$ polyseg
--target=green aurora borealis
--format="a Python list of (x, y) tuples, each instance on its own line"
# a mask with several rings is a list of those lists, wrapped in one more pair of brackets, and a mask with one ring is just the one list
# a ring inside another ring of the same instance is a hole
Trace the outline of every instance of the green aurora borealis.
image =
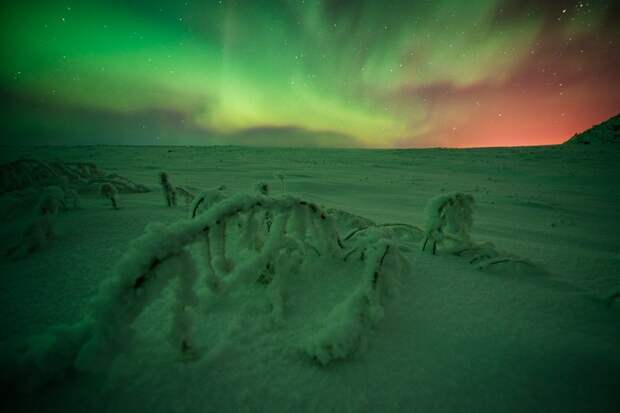
[(256, 145), (397, 147), (420, 146), (495, 146), (557, 143), (620, 111), (616, 71), (620, 64), (617, 2), (553, 2), (478, 0), (464, 1), (204, 1), (68, 1), (22, 2), (2, 6), (2, 64), (0, 72), (6, 143), (129, 144), (249, 144)]

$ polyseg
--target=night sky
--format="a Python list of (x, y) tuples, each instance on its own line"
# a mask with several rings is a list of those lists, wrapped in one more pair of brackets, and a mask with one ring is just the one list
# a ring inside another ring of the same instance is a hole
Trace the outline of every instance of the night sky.
[(322, 1), (115, 1), (23, 1), (3, 5), (0, 19), (2, 35), (0, 86), (4, 143), (69, 144), (233, 144), (292, 146), (427, 147), (505, 146), (559, 143), (576, 133), (620, 112), (618, 73), (620, 66), (620, 1), (533, 1), (529, 0), (399, 1), (326, 0)]

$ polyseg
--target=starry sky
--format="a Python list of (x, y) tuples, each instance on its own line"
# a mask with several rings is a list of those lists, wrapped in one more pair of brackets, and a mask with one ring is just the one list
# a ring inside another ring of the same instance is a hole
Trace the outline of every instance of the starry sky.
[(532, 145), (560, 143), (577, 133), (620, 112), (617, 71), (620, 66), (620, 1), (452, 0), (405, 1), (345, 0), (217, 0), (194, 1), (120, 0), (41, 1), (27, 0), (1, 6), (0, 99), (4, 144), (227, 144), (313, 147), (459, 147)]

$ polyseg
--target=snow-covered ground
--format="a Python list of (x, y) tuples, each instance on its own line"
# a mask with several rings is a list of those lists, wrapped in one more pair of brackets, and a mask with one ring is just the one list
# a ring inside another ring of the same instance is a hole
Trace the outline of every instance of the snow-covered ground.
[[(55, 236), (45, 248), (19, 260), (0, 258), (0, 341), (36, 334), (61, 323), (71, 324), (83, 319), (101, 283), (116, 276), (118, 264), (132, 240), (142, 235), (149, 222), (173, 223), (189, 216), (182, 200), (176, 208), (167, 208), (159, 184), (159, 171), (166, 170), (172, 183), (196, 192), (226, 184), (228, 194), (253, 193), (256, 182), (268, 182), (275, 196), (286, 194), (383, 223), (404, 223), (424, 228), (426, 203), (435, 196), (458, 191), (475, 197), (473, 240), (492, 242), (498, 251), (528, 261), (530, 266), (506, 265), (483, 272), (463, 256), (422, 252), (419, 243), (404, 243), (400, 253), (407, 265), (393, 289), (398, 290), (383, 301), (383, 318), (364, 329), (364, 343), (345, 357), (323, 365), (307, 355), (317, 328), (330, 322), (329, 312), (354, 291), (356, 281), (348, 278), (362, 267), (331, 273), (333, 265), (306, 267), (306, 279), (291, 278), (288, 298), (276, 323), (265, 286), (258, 283), (233, 290), (225, 296), (201, 294), (207, 305), (194, 327), (202, 354), (194, 360), (181, 359), (165, 337), (174, 312), (165, 293), (136, 323), (136, 335), (106, 368), (78, 370), (33, 392), (4, 394), (5, 400), (23, 410), (50, 411), (501, 411), (616, 411), (620, 401), (620, 300), (609, 298), (620, 291), (620, 150), (613, 145), (568, 145), (551, 147), (451, 150), (348, 150), (217, 147), (4, 147), (0, 152), (0, 164), (22, 158), (88, 162), (147, 186), (152, 192), (120, 195), (118, 211), (97, 194), (82, 194), (81, 208), (57, 214)], [(3, 219), (0, 234), (3, 249), (17, 240), (33, 211), (22, 207)]]

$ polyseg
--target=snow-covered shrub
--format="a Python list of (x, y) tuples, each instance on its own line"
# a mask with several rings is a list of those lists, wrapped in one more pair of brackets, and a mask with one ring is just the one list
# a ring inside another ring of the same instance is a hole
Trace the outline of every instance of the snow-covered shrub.
[(0, 221), (8, 221), (12, 219), (16, 214), (23, 212), (24, 208), (32, 207), (31, 202), (26, 201), (15, 193), (11, 193), (0, 196)]
[(278, 174), (275, 174), (275, 177), (280, 180), (281, 184), (282, 190), (284, 193), (286, 191), (285, 184), (285, 178), (284, 174), (280, 173), (276, 173)]
[(63, 200), (51, 193), (46, 193), (42, 194), (37, 205), (36, 211), (38, 215), (54, 215), (58, 213), (64, 206)]
[(68, 188), (66, 190), (59, 186), (47, 186), (42, 188), (36, 187), (31, 187), (24, 189), (10, 192), (0, 196), (0, 220), (9, 220), (19, 214), (30, 213), (37, 215), (46, 215), (79, 208), (80, 198), (76, 190)]
[(260, 182), (255, 185), (255, 191), (259, 194), (266, 196), (268, 196), (270, 192), (270, 188), (268, 184), (264, 182)]
[(431, 247), (434, 255), (438, 248), (449, 249), (461, 249), (471, 246), (470, 232), (473, 224), (473, 209), (474, 199), (471, 195), (460, 193), (449, 193), (440, 195), (433, 198), (429, 201), (426, 207), (426, 226), (425, 224), (426, 236), (422, 249), (425, 250), (427, 246)]
[(23, 189), (31, 186), (49, 184), (55, 183), (58, 176), (58, 172), (46, 162), (28, 159), (24, 159), (5, 164), (0, 166), (0, 192), (3, 193)]
[[(150, 191), (146, 187), (116, 174), (106, 174), (94, 164), (77, 162), (43, 161), (31, 159), (23, 159), (6, 164), (0, 165), (0, 219), (10, 219), (25, 211), (29, 212), (40, 205), (45, 210), (34, 213), (54, 213), (59, 210), (76, 209), (79, 204), (79, 193), (90, 192), (96, 193), (100, 191), (103, 184), (111, 184), (116, 188), (116, 192), (139, 193)], [(118, 194), (113, 202), (118, 202)]]
[(451, 193), (432, 198), (426, 206), (426, 229), (422, 246), (423, 252), (428, 246), (434, 255), (439, 249), (444, 251), (467, 259), (470, 264), (475, 265), (478, 269), (491, 272), (508, 272), (513, 274), (526, 273), (530, 275), (543, 275), (547, 273), (544, 269), (527, 260), (508, 253), (501, 252), (490, 242), (474, 242), (471, 238), (471, 230), (473, 223), (473, 208), (474, 199), (471, 195), (460, 193)]
[(118, 209), (118, 191), (115, 186), (111, 183), (105, 182), (100, 185), (99, 190), (100, 194), (105, 198), (110, 200), (114, 209)]
[(66, 209), (65, 198), (65, 193), (60, 187), (54, 186), (47, 186), (41, 193), (38, 200), (35, 211), (35, 216), (25, 228), (19, 240), (11, 247), (7, 250), (6, 255), (14, 259), (19, 259), (27, 256), (46, 247), (52, 239), (54, 234), (52, 217), (58, 213), (61, 209)]
[(57, 179), (57, 186), (59, 187), (65, 192), (69, 189), (70, 181), (68, 176), (66, 175), (59, 175)]
[(363, 243), (358, 242), (358, 246), (364, 246), (362, 257), (365, 265), (361, 276), (362, 280), (352, 294), (335, 306), (324, 321), (321, 327), (308, 336), (303, 344), (303, 350), (319, 364), (326, 365), (335, 360), (348, 358), (367, 347), (367, 336), (370, 331), (384, 316), (384, 309), (382, 303), (386, 296), (394, 295), (399, 283), (399, 274), (404, 270), (404, 261), (396, 248), (385, 240), (377, 237), (376, 233), (366, 238)]
[(78, 192), (73, 189), (67, 189), (65, 192), (65, 205), (67, 209), (78, 209), (80, 206), (80, 198)]
[(224, 199), (228, 197), (225, 185), (221, 185), (216, 188), (210, 189), (202, 192), (197, 195), (193, 200), (190, 210), (190, 217), (194, 217), (202, 213), (210, 208)]
[(160, 172), (160, 181), (166, 202), (168, 207), (172, 207), (176, 206), (176, 193), (174, 188), (170, 182), (168, 176), (166, 172)]
[(184, 199), (185, 205), (191, 205), (194, 199), (195, 199), (195, 195), (189, 190), (183, 187), (179, 186), (178, 185), (175, 189), (176, 193), (180, 195)]
[(30, 159), (22, 159), (6, 164), (0, 165), (0, 194), (35, 187), (39, 188), (51, 185), (60, 187), (64, 192), (71, 187), (80, 193), (87, 192), (98, 192), (100, 184), (107, 182), (114, 184), (119, 192), (136, 193), (150, 192), (148, 188), (116, 174), (108, 174), (101, 170), (94, 164), (90, 163), (76, 162), (45, 161)]
[(91, 330), (91, 326), (82, 322), (71, 326), (63, 325), (53, 327), (47, 332), (29, 337), (25, 339), (21, 337), (0, 342), (0, 384), (4, 390), (24, 392), (31, 392), (50, 382), (63, 379), (68, 372), (66, 367), (72, 365), (77, 351)]
[(46, 247), (54, 236), (53, 221), (49, 214), (35, 217), (28, 225), (23, 232), (21, 237), (18, 242), (7, 250), (5, 255), (13, 259), (19, 259), (24, 258), (29, 255)]
[[(321, 365), (352, 356), (365, 346), (367, 335), (384, 314), (383, 300), (398, 289), (396, 284), (403, 260), (397, 248), (383, 238), (381, 230), (368, 230), (352, 239), (350, 244), (343, 242), (330, 215), (318, 205), (291, 197), (274, 198), (258, 195), (240, 194), (217, 201), (191, 219), (185, 219), (170, 225), (150, 224), (143, 235), (131, 243), (119, 265), (116, 276), (106, 280), (93, 300), (88, 315), (77, 325), (49, 331), (28, 342), (17, 357), (0, 360), (0, 371), (7, 372), (4, 381), (21, 380), (37, 383), (60, 377), (69, 369), (77, 370), (106, 369), (124, 348), (132, 346), (136, 319), (160, 296), (173, 297), (173, 315), (168, 340), (185, 360), (201, 357), (194, 332), (200, 328), (210, 328), (194, 319), (200, 312), (194, 307), (205, 304), (207, 294), (210, 300), (238, 297), (254, 298), (263, 291), (274, 321), (282, 323), (292, 307), (287, 290), (303, 284), (327, 283), (333, 291), (335, 282), (343, 289), (336, 298), (320, 297), (321, 306), (330, 305), (330, 312), (318, 311), (319, 317), (325, 316), (323, 327), (298, 336), (297, 346)], [(312, 302), (298, 298), (302, 306)], [(269, 227), (265, 221), (269, 215), (272, 221)], [(356, 252), (352, 255), (346, 252), (350, 249)]]
[(114, 185), (119, 193), (145, 193), (151, 191), (143, 185), (134, 183), (128, 179), (116, 174), (111, 174), (101, 177), (94, 177), (83, 182), (77, 187), (80, 193), (97, 193), (102, 184), (107, 183)]
[(67, 209), (65, 201), (65, 191), (59, 186), (52, 185), (44, 188), (43, 192), (42, 190), (43, 197), (49, 197), (54, 199), (59, 205), (61, 210)]

